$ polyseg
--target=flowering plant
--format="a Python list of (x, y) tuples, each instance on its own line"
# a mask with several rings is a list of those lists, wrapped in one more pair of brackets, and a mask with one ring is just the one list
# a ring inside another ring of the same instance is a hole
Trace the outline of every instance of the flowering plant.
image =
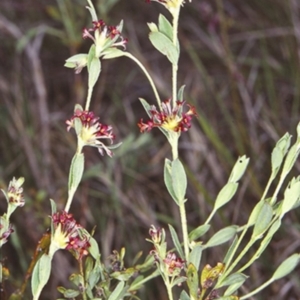
[[(136, 57), (126, 51), (127, 39), (122, 37), (123, 21), (117, 26), (110, 26), (98, 18), (91, 0), (87, 0), (87, 6), (92, 18), (92, 28), (83, 28), (82, 35), (84, 39), (89, 38), (92, 42), (88, 53), (76, 54), (66, 60), (66, 67), (75, 69), (75, 73), (81, 73), (86, 66), (88, 74), (88, 84), (85, 108), (76, 103), (73, 116), (66, 121), (67, 131), (74, 129), (77, 139), (77, 147), (70, 166), (68, 186), (68, 196), (63, 210), (57, 210), (56, 202), (51, 199), (51, 233), (44, 237), (47, 241), (35, 258), (31, 281), (31, 289), (34, 300), (40, 299), (42, 291), (50, 278), (54, 255), (60, 250), (70, 251), (78, 264), (78, 272), (69, 276), (74, 288), (58, 287), (58, 291), (63, 295), (64, 299), (138, 299), (141, 288), (154, 277), (160, 276), (166, 288), (169, 300), (174, 300), (176, 291), (175, 287), (180, 286), (180, 291), (176, 297), (182, 300), (247, 299), (258, 293), (270, 284), (292, 272), (299, 262), (300, 254), (296, 253), (290, 256), (279, 265), (269, 280), (249, 292), (240, 289), (249, 277), (244, 273), (262, 254), (280, 227), (285, 214), (300, 206), (300, 177), (293, 177), (285, 188), (284, 183), (300, 153), (300, 123), (297, 129), (297, 139), (291, 147), (291, 135), (287, 133), (276, 143), (271, 156), (271, 176), (261, 197), (250, 214), (247, 223), (242, 226), (232, 225), (222, 228), (206, 241), (204, 236), (212, 226), (212, 220), (217, 211), (233, 199), (250, 160), (245, 156), (238, 157), (227, 182), (217, 195), (212, 211), (205, 221), (194, 229), (189, 228), (185, 206), (187, 201), (187, 175), (183, 164), (179, 158), (178, 145), (180, 137), (191, 128), (193, 119), (197, 117), (196, 108), (185, 101), (184, 86), (178, 89), (177, 85), (178, 65), (180, 46), (177, 33), (180, 11), (186, 2), (182, 0), (155, 0), (169, 11), (172, 17), (172, 23), (163, 15), (159, 15), (158, 24), (148, 23), (150, 31), (149, 38), (153, 46), (170, 61), (172, 72), (172, 92), (169, 99), (162, 101), (155, 85), (148, 71)], [(149, 237), (148, 242), (152, 244), (152, 249), (142, 263), (137, 263), (140, 254), (132, 266), (125, 267), (125, 248), (113, 251), (108, 266), (103, 262), (97, 241), (93, 238), (93, 232), (89, 232), (75, 220), (70, 212), (72, 203), (84, 172), (85, 154), (82, 148), (91, 146), (97, 149), (101, 155), (113, 156), (113, 150), (122, 144), (113, 144), (116, 139), (112, 126), (100, 123), (100, 119), (90, 108), (94, 87), (101, 73), (101, 64), (106, 60), (124, 56), (133, 60), (145, 74), (153, 91), (156, 105), (150, 104), (144, 99), (139, 99), (150, 120), (140, 119), (137, 124), (141, 132), (146, 134), (154, 128), (158, 128), (166, 138), (172, 151), (171, 159), (165, 158), (163, 172), (165, 186), (179, 212), (181, 232), (177, 232), (172, 225), (168, 224), (168, 231), (150, 224)], [(12, 180), (7, 190), (3, 192), (8, 203), (7, 213), (0, 217), (0, 247), (4, 245), (13, 230), (9, 219), (15, 209), (24, 205), (23, 187), (24, 178)], [(222, 262), (202, 262), (202, 254), (206, 250), (226, 243), (230, 243)], [(250, 258), (244, 259), (251, 248), (255, 252)], [(271, 185), (275, 181), (276, 189), (271, 194)], [(284, 189), (282, 200), (278, 200), (279, 192)], [(173, 248), (166, 237), (171, 236)]]

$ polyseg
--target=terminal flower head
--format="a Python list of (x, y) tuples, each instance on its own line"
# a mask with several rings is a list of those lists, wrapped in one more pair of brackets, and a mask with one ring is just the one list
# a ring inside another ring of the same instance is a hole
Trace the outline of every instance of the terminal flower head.
[(168, 272), (170, 276), (178, 275), (185, 265), (185, 261), (183, 260), (179, 257), (177, 257), (175, 253), (171, 252), (169, 252), (166, 257), (163, 261), (167, 267)]
[(121, 47), (126, 50), (126, 45), (128, 41), (127, 39), (122, 37), (121, 32), (123, 24), (122, 22), (117, 26), (109, 26), (102, 20), (92, 22), (94, 27), (88, 28), (84, 28), (82, 32), (82, 38), (89, 38), (93, 41), (95, 45), (95, 49), (96, 57), (100, 57), (104, 50), (108, 48), (115, 47)]
[[(173, 12), (173, 11), (179, 8), (185, 3), (185, 0), (146, 0), (147, 3), (150, 3), (151, 1), (160, 3), (161, 4), (167, 8), (172, 14)], [(188, 1), (191, 2), (191, 0)]]
[(75, 219), (73, 218), (72, 214), (67, 213), (65, 210), (61, 212), (57, 212), (52, 215), (52, 219), (54, 230), (53, 241), (58, 249), (63, 249), (70, 250), (75, 256), (78, 260), (87, 255), (88, 253), (88, 248), (90, 247), (89, 238), (87, 234), (85, 234), (83, 229), (81, 225), (76, 223)]
[(142, 118), (138, 124), (141, 132), (149, 131), (155, 127), (160, 127), (166, 130), (180, 133), (181, 132), (186, 132), (191, 126), (191, 120), (193, 116), (196, 116), (196, 112), (194, 107), (187, 104), (188, 108), (188, 112), (183, 112), (184, 104), (185, 106), (185, 101), (177, 101), (175, 107), (172, 108), (171, 102), (170, 98), (162, 103), (162, 108), (159, 112), (154, 105), (150, 107), (148, 113), (151, 119), (146, 122), (144, 122)]
[(23, 188), (22, 186), (24, 182), (24, 178), (22, 177), (18, 179), (13, 178), (11, 181), (10, 181), (7, 192), (8, 203), (15, 206), (20, 207), (24, 206), (25, 202), (23, 192)]
[(71, 119), (66, 121), (68, 131), (72, 128), (74, 128), (77, 134), (80, 143), (84, 146), (92, 146), (98, 148), (99, 154), (103, 155), (105, 151), (111, 158), (113, 154), (109, 146), (107, 146), (100, 140), (109, 140), (112, 144), (115, 137), (112, 131), (112, 126), (103, 124), (99, 122), (99, 117), (95, 116), (94, 112), (90, 111), (84, 111), (80, 105), (76, 105), (74, 114)]

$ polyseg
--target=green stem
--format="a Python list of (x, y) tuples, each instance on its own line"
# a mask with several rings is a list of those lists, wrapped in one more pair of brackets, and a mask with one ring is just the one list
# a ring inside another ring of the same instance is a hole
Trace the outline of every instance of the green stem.
[(251, 292), (239, 298), (241, 300), (247, 299), (258, 293), (262, 290), (264, 289), (274, 281), (272, 278), (266, 282), (262, 285)]
[(150, 280), (156, 277), (161, 274), (160, 273), (159, 270), (156, 270), (156, 271), (152, 273), (152, 274), (140, 281), (135, 285), (131, 285), (129, 289), (128, 288), (129, 293), (130, 291), (134, 291), (140, 286)]
[(88, 89), (88, 93), (86, 102), (85, 109), (86, 111), (90, 111), (89, 110), (91, 99), (92, 94), (93, 90), (93, 87)]
[[(172, 64), (172, 101), (173, 107), (175, 107), (177, 99), (177, 79), (178, 67), (178, 63), (174, 64)], [(173, 45), (177, 48), (179, 42), (178, 41), (178, 26), (180, 10), (180, 5), (173, 13)]]
[(251, 247), (256, 241), (256, 239), (251, 239), (239, 255), (231, 265), (230, 264), (230, 262), (240, 243), (244, 235), (245, 232), (246, 234), (246, 229), (241, 235), (237, 244), (235, 250), (232, 255), (230, 259), (228, 260), (227, 265), (228, 266), (230, 265), (231, 266), (227, 268), (220, 278), (216, 286), (216, 289), (221, 282), (222, 284), (223, 279), (225, 279), (236, 266), (245, 255)]
[(189, 257), (189, 244), (188, 233), (187, 222), (185, 206), (184, 201), (182, 201), (182, 202), (179, 206), (181, 222), (182, 229), (183, 235), (183, 240), (185, 256), (185, 260), (188, 261)]
[(165, 282), (166, 287), (168, 295), (168, 300), (173, 300), (172, 286), (171, 285), (168, 277), (167, 277), (164, 282)]
[(155, 96), (157, 102), (159, 107), (161, 108), (161, 101), (158, 93), (154, 83), (150, 75), (146, 69), (140, 61), (131, 54), (127, 52), (124, 52), (123, 56), (125, 56), (133, 60), (139, 66), (146, 76), (151, 86)]

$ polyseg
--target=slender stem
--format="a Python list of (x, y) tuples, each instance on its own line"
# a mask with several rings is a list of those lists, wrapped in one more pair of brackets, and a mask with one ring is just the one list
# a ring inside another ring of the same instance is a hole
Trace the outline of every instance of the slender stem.
[(264, 289), (274, 281), (272, 278), (271, 278), (262, 285), (257, 288), (251, 292), (239, 298), (241, 300), (247, 299), (251, 297), (259, 292)]
[(164, 281), (165, 283), (168, 295), (168, 300), (173, 300), (172, 286), (171, 285), (169, 281), (169, 280), (168, 276)]
[(182, 229), (183, 235), (183, 242), (184, 246), (185, 260), (188, 261), (189, 257), (189, 242), (188, 235), (187, 220), (186, 215), (185, 204), (183, 200), (182, 202), (179, 206), (181, 222)]
[[(84, 277), (84, 281), (86, 285), (85, 279), (83, 267), (83, 263), (81, 258), (79, 261), (79, 270), (82, 277), (83, 279)], [(87, 296), (85, 292), (83, 292), (83, 300), (87, 300)]]
[[(235, 267), (245, 255), (251, 247), (256, 241), (256, 239), (251, 239), (245, 247), (241, 252), (234, 262), (230, 265), (230, 267), (226, 270), (225, 271), (221, 277), (221, 278), (216, 287), (222, 282), (222, 279), (225, 279), (228, 275)], [(229, 265), (229, 264), (230, 263), (226, 264)], [(239, 240), (240, 242), (240, 239)]]
[[(177, 64), (172, 64), (172, 99), (173, 107), (175, 107), (177, 99), (177, 80), (178, 66), (178, 62), (175, 63)], [(178, 24), (179, 20), (180, 6), (173, 12), (173, 44), (177, 49), (178, 45)]]
[(146, 69), (140, 61), (135, 57), (131, 54), (127, 52), (123, 52), (125, 53), (122, 55), (126, 56), (131, 59), (135, 62), (136, 62), (138, 66), (139, 66), (146, 76), (151, 86), (155, 96), (157, 102), (159, 107), (161, 108), (161, 101), (155, 85), (150, 75)]
[(91, 98), (93, 90), (93, 88), (89, 88), (88, 91), (87, 99), (86, 101), (85, 110), (88, 111), (90, 106)]

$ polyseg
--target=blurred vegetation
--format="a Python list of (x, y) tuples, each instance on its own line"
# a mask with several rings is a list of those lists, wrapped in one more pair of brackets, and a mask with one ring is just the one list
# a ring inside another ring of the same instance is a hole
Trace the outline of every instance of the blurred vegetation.
[[(179, 31), (182, 55), (180, 61), (179, 85), (186, 84), (186, 100), (197, 107), (198, 118), (189, 132), (181, 136), (180, 153), (189, 176), (189, 187), (187, 207), (188, 219), (191, 228), (200, 224), (210, 212), (217, 193), (224, 184), (237, 157), (244, 154), (250, 157), (250, 165), (235, 198), (213, 221), (214, 227), (210, 234), (228, 224), (244, 224), (248, 214), (259, 199), (270, 172), (270, 153), (277, 139), (287, 131), (293, 134), (300, 118), (300, 5), (298, 0), (234, 1), (230, 0), (194, 0), (184, 6), (181, 17)], [(67, 176), (71, 159), (75, 149), (75, 135), (66, 132), (65, 120), (71, 117), (75, 103), (84, 104), (86, 88), (86, 72), (76, 75), (64, 67), (64, 60), (73, 54), (87, 50), (90, 43), (81, 39), (81, 29), (89, 25), (90, 19), (83, 0), (14, 1), (2, 0), (0, 4), (0, 157), (0, 184), (3, 189), (13, 176), (25, 176), (26, 205), (13, 215), (15, 231), (1, 256), (10, 270), (10, 279), (6, 285), (8, 295), (21, 285), (37, 243), (49, 226), (50, 198), (55, 200), (59, 208), (63, 208), (66, 200)], [(114, 158), (100, 157), (96, 150), (87, 149), (86, 172), (71, 210), (79, 222), (89, 230), (96, 226), (95, 238), (99, 241), (103, 257), (108, 257), (112, 250), (125, 246), (128, 265), (141, 248), (146, 255), (151, 247), (145, 240), (150, 225), (179, 224), (179, 216), (176, 208), (165, 190), (162, 175), (164, 157), (170, 157), (170, 149), (159, 131), (141, 135), (136, 124), (141, 117), (146, 117), (139, 102), (139, 96), (154, 104), (154, 97), (146, 79), (138, 67), (125, 58), (103, 62), (103, 69), (93, 97), (92, 108), (104, 123), (113, 125), (118, 140), (123, 142), (122, 147), (116, 150)], [(129, 39), (128, 49), (144, 63), (154, 79), (163, 98), (170, 97), (170, 70), (168, 61), (152, 48), (147, 38), (148, 32), (146, 22), (155, 22), (163, 8), (155, 3), (147, 4), (142, 0), (96, 0), (95, 4), (101, 17), (109, 24), (116, 25), (122, 18), (125, 23), (123, 35)], [(251, 289), (268, 278), (283, 259), (300, 248), (300, 209), (285, 217), (283, 226), (261, 260), (246, 272), (251, 278), (244, 289)], [(300, 279), (296, 272), (275, 283), (255, 299), (300, 299)], [(55, 257), (52, 279), (43, 295), (43, 299), (55, 299), (57, 285), (67, 285), (66, 280), (75, 267), (71, 258), (63, 254)], [(167, 299), (164, 287), (157, 279), (151, 287), (141, 292), (142, 299)], [(206, 251), (203, 262), (213, 265), (222, 260), (226, 247)], [(6, 204), (1, 195), (0, 212), (5, 212)], [(300, 166), (298, 162), (294, 175), (299, 174)]]

